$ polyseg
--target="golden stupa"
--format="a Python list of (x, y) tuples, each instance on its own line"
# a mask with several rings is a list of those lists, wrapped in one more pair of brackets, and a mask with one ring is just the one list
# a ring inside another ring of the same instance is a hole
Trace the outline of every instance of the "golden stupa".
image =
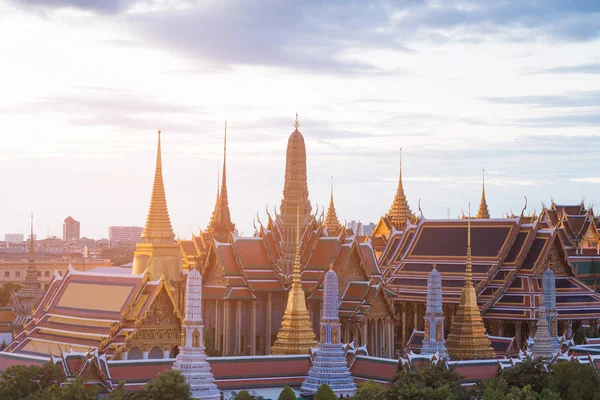
[(132, 270), (132, 274), (141, 274), (148, 271), (153, 279), (159, 279), (163, 273), (170, 280), (178, 280), (182, 269), (182, 263), (180, 246), (175, 241), (175, 235), (173, 231), (169, 216), (162, 174), (161, 143), (161, 132), (158, 130), (158, 141), (155, 173), (150, 205), (146, 222), (142, 235), (143, 242), (136, 245)]
[(496, 355), (491, 346), (491, 343), (487, 335), (476, 299), (476, 292), (472, 280), (471, 242), (470, 221), (470, 215), (468, 221), (467, 246), (465, 280), (465, 284), (462, 290), (459, 307), (453, 320), (450, 333), (446, 341), (446, 348), (451, 360), (456, 360), (495, 359)]
[(301, 278), (300, 253), (300, 211), (298, 205), (296, 228), (296, 248), (292, 286), (288, 296), (287, 306), (282, 320), (281, 327), (277, 335), (277, 339), (271, 349), (271, 354), (276, 355), (307, 354), (310, 348), (317, 345), (316, 337), (311, 325), (311, 320), (306, 305), (305, 294), (302, 287)]

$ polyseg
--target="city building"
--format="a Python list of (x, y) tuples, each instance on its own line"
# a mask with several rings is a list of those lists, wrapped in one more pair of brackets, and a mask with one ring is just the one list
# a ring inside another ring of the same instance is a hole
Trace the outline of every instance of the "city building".
[(134, 245), (142, 242), (142, 233), (144, 229), (143, 227), (135, 226), (109, 226), (109, 239), (110, 247), (115, 247), (120, 244), (123, 245)]
[(64, 220), (63, 225), (63, 241), (68, 242), (75, 241), (73, 242), (79, 241), (80, 237), (80, 222), (75, 220), (73, 217), (69, 216)]
[(24, 235), (22, 234), (8, 233), (10, 234), (5, 234), (5, 242), (9, 243), (23, 243), (24, 241)]

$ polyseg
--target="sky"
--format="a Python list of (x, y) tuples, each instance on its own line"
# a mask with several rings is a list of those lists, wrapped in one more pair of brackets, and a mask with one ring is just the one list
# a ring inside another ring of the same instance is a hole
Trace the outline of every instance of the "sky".
[(94, 238), (107, 237), (109, 225), (144, 225), (148, 209), (155, 164), (157, 130), (162, 130), (163, 172), (170, 215), (176, 235), (185, 239), (207, 225), (215, 202), (218, 170), (221, 166), (224, 120), (228, 127), (228, 190), (232, 218), (242, 235), (252, 235), (255, 216), (266, 220), (265, 207), (279, 206), (282, 197), (286, 144), (297, 112), (306, 143), (310, 199), (315, 206), (328, 205), (331, 176), (339, 219), (375, 222), (390, 209), (397, 185), (399, 154), (402, 147), (404, 184), (410, 207), (416, 212), (420, 198), (424, 218), (456, 217), (471, 201), (474, 214), (480, 199), (482, 170), (486, 171), (486, 195), (492, 218), (522, 210), (528, 198), (528, 211), (540, 211), (543, 202), (600, 204), (600, 2), (593, 0), (404, 1), (148, 0), (0, 0), (0, 173), (3, 190), (0, 199), (0, 233), (28, 233), (30, 209), (35, 215), (36, 235), (62, 235), (62, 222), (69, 214), (81, 222), (81, 235)]

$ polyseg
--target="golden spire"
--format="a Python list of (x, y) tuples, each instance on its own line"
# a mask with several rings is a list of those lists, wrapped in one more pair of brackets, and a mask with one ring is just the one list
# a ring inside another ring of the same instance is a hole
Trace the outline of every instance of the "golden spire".
[(296, 247), (294, 263), (292, 285), (289, 294), (286, 309), (282, 321), (280, 330), (277, 335), (277, 339), (274, 344), (271, 350), (271, 354), (278, 355), (301, 354), (307, 354), (310, 348), (316, 346), (317, 343), (315, 334), (312, 328), (309, 314), (306, 305), (305, 294), (302, 287), (301, 276), (300, 243), (300, 209), (298, 204), (297, 208), (296, 229)]
[(394, 228), (398, 230), (403, 230), (407, 221), (412, 215), (412, 213), (408, 205), (403, 186), (402, 175), (402, 148), (400, 148), (400, 161), (399, 178), (397, 190), (393, 203), (390, 210), (386, 216)]
[(280, 249), (282, 256), (281, 267), (286, 275), (291, 275), (293, 267), (294, 251), (294, 222), (297, 216), (296, 213), (299, 208), (301, 225), (307, 224), (311, 217), (312, 208), (309, 199), (309, 195), (307, 181), (307, 167), (305, 142), (303, 136), (298, 129), (299, 125), (298, 116), (296, 112), (296, 119), (294, 123), (295, 130), (291, 134), (288, 140), (286, 152), (286, 164), (283, 197), (280, 208), (280, 230), (282, 234), (281, 245)]
[(208, 230), (219, 242), (226, 242), (229, 238), (230, 233), (234, 231), (235, 225), (231, 222), (230, 209), (229, 211), (226, 177), (226, 163), (227, 127), (227, 121), (225, 121), (224, 135), (223, 166), (220, 192), (218, 189), (218, 195), (213, 214), (209, 223)]
[(494, 351), (491, 347), (491, 343), (486, 333), (480, 311), (476, 299), (476, 292), (472, 280), (471, 237), (470, 206), (467, 227), (467, 245), (465, 279), (465, 283), (461, 295), (459, 307), (453, 320), (450, 333), (446, 342), (446, 347), (449, 355), (452, 360), (495, 359), (496, 355)]
[(341, 232), (342, 228), (340, 223), (338, 219), (334, 204), (333, 193), (333, 176), (331, 178), (330, 203), (326, 217), (323, 222), (323, 226), (328, 228), (327, 229), (329, 237), (337, 236)]
[(482, 175), (482, 194), (478, 212), (477, 217), (479, 219), (483, 218), (485, 219), (489, 219), (490, 217), (489, 211), (486, 200), (485, 193), (485, 170), (483, 170)]
[(162, 173), (161, 148), (161, 142), (160, 138), (161, 132), (159, 129), (158, 134), (158, 143), (157, 150), (156, 167), (150, 206), (145, 227), (142, 234), (145, 243), (173, 243), (175, 237), (170, 220), (167, 205)]

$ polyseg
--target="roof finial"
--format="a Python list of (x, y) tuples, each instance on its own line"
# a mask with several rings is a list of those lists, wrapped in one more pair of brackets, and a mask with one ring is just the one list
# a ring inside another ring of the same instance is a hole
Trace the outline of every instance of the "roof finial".
[(294, 124), (294, 128), (295, 126), (296, 130), (298, 129), (300, 125), (298, 117), (298, 112), (296, 112), (296, 118)]
[(333, 176), (331, 176), (331, 180), (330, 197), (330, 203), (334, 202), (333, 201)]

